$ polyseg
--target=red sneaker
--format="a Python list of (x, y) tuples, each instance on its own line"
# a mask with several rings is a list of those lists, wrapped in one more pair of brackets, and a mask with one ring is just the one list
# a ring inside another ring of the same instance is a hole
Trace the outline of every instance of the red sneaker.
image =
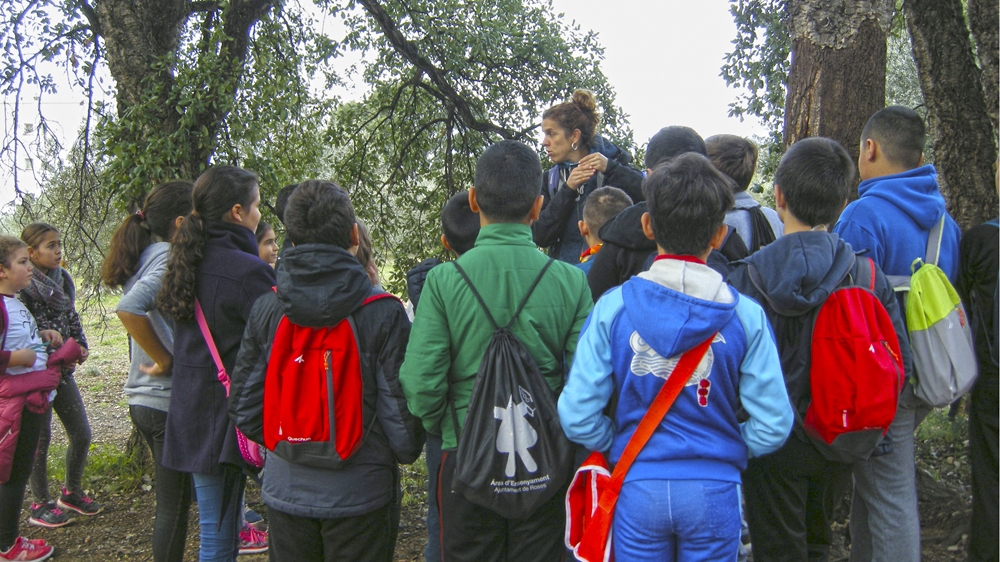
[(49, 545), (40, 545), (36, 544), (37, 540), (33, 541), (29, 541), (23, 537), (18, 537), (8, 551), (0, 551), (0, 561), (11, 562), (41, 561), (50, 558), (55, 549)]

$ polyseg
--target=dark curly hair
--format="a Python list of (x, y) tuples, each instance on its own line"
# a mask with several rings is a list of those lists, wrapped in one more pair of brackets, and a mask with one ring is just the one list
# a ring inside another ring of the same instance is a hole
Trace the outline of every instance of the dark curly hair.
[(193, 184), (189, 181), (173, 181), (158, 185), (146, 196), (140, 210), (124, 219), (112, 236), (109, 252), (101, 268), (101, 278), (109, 287), (114, 288), (122, 286), (137, 272), (142, 252), (155, 240), (169, 241), (174, 220), (178, 217), (190, 213), (192, 207), (191, 196)]
[(158, 296), (157, 306), (161, 313), (177, 322), (193, 322), (197, 282), (196, 274), (202, 258), (206, 238), (204, 221), (209, 220), (221, 220), (237, 204), (248, 207), (252, 204), (254, 195), (259, 188), (258, 177), (252, 172), (231, 166), (217, 166), (206, 169), (195, 182), (192, 191), (192, 212), (184, 218), (174, 237), (161, 290)]

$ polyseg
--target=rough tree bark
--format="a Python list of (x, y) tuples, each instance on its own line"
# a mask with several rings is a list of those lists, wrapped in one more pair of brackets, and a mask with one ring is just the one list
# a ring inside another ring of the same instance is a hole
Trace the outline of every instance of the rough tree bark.
[(969, 31), (963, 15), (961, 0), (905, 0), (903, 7), (910, 35), (920, 83), (928, 114), (928, 128), (934, 138), (935, 165), (939, 173), (939, 182), (950, 213), (964, 229), (995, 217), (998, 203), (995, 179), (997, 156), (996, 142), (970, 40)]
[[(133, 141), (169, 135), (185, 127), (193, 131), (204, 131), (203, 137), (186, 144), (189, 152), (178, 162), (174, 177), (195, 177), (207, 163), (216, 146), (216, 137), (222, 122), (231, 109), (250, 43), (250, 30), (279, 0), (232, 0), (228, 3), (184, 0), (96, 0), (92, 8), (84, 1), (82, 9), (95, 33), (103, 39), (107, 63), (117, 88), (116, 99), (119, 119), (132, 108), (141, 105), (147, 127), (130, 131)], [(201, 28), (204, 35), (220, 26), (226, 38), (218, 45), (210, 44), (200, 56), (219, 60), (217, 69), (206, 86), (209, 102), (194, 107), (179, 107), (174, 90), (177, 52), (184, 24), (196, 13), (203, 18)]]
[(787, 4), (789, 32), (792, 40), (792, 57), (788, 81), (783, 138), (785, 148), (803, 138), (821, 136), (836, 140), (845, 147), (856, 162), (858, 155), (860, 134), (866, 120), (885, 104), (886, 39), (890, 30), (894, 7), (893, 0), (789, 0)]
[(975, 40), (977, 53), (982, 73), (981, 77), (985, 102), (994, 128), (994, 139), (1000, 127), (1000, 62), (1000, 43), (998, 25), (1000, 18), (1000, 4), (995, 0), (969, 0), (968, 7), (969, 26)]

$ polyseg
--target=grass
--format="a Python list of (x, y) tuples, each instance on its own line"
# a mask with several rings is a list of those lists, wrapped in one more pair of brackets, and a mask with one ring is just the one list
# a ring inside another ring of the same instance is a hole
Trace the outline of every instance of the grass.
[[(145, 470), (123, 449), (103, 443), (93, 443), (88, 454), (83, 480), (83, 486), (86, 491), (98, 490), (103, 493), (122, 492), (133, 492), (144, 483)], [(47, 472), (51, 487), (53, 483), (63, 483), (65, 474), (66, 446), (61, 444), (51, 444), (48, 455)]]
[(400, 465), (401, 486), (403, 491), (403, 507), (409, 507), (425, 504), (427, 500), (427, 480), (428, 476), (425, 455), (421, 454), (417, 461), (410, 465)]
[(935, 441), (953, 444), (963, 442), (968, 439), (968, 420), (965, 411), (965, 400), (963, 400), (962, 406), (953, 420), (948, 418), (948, 408), (935, 408), (921, 423), (918, 427), (915, 437), (918, 441)]

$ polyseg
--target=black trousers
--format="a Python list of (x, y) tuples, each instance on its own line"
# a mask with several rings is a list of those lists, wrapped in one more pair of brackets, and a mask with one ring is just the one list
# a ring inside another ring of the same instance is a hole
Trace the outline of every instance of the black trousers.
[(823, 562), (828, 559), (831, 540), (830, 518), (851, 485), (851, 465), (828, 461), (810, 444), (799, 439), (793, 433), (782, 448), (772, 454), (750, 459), (743, 475), (743, 486), (747, 518), (755, 562), (787, 561), (792, 562)]
[(444, 451), (439, 471), (437, 492), (442, 540), (442, 560), (448, 562), (557, 562), (565, 559), (566, 551), (564, 544), (565, 522), (565, 487), (531, 516), (523, 519), (506, 519), (490, 510), (469, 502), (459, 493), (452, 492), (452, 481), (455, 470), (454, 451)]
[(155, 464), (155, 477), (156, 511), (152, 535), (153, 556), (155, 562), (181, 562), (184, 555), (192, 490), (190, 474), (173, 470), (162, 466), (162, 454), (167, 412), (139, 405), (129, 405), (130, 416), (138, 430), (150, 447)]
[(366, 515), (333, 519), (316, 519), (291, 515), (272, 508), (268, 509), (269, 523), (269, 561), (274, 562), (391, 562), (395, 545), (391, 528), (393, 501)]
[(990, 561), (996, 562), (1000, 556), (997, 537), (998, 521), (998, 506), (1000, 471), (998, 467), (998, 406), (998, 383), (996, 379), (984, 378), (978, 381), (971, 394), (971, 406), (969, 420), (970, 464), (972, 479), (972, 513), (969, 549), (969, 560), (973, 562)]
[(65, 462), (65, 486), (71, 492), (83, 493), (82, 479), (92, 437), (91, 430), (82, 397), (73, 374), (64, 374), (57, 388), (57, 393), (45, 416), (38, 439), (38, 448), (33, 465), (29, 482), (33, 498), (36, 503), (46, 503), (51, 501), (47, 472), (47, 461), (51, 435), (52, 412), (55, 412), (64, 428), (68, 443)]
[(21, 423), (17, 443), (12, 461), (12, 469), (10, 477), (6, 483), (0, 485), (0, 550), (8, 550), (13, 544), (19, 535), (18, 525), (23, 501), (37, 447), (39, 434), (45, 418), (45, 414), (34, 414), (26, 410), (22, 410), (21, 417)]

